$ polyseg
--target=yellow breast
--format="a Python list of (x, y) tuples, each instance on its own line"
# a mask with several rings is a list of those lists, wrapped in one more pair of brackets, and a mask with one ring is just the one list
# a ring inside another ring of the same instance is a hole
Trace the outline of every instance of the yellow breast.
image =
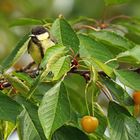
[(35, 43), (31, 42), (29, 47), (28, 50), (29, 53), (35, 62), (36, 64), (40, 64), (42, 59), (41, 53), (40, 49)]
[(41, 41), (43, 49), (44, 49), (44, 52), (46, 52), (46, 50), (52, 46), (54, 46), (56, 44), (49, 39), (46, 39)]

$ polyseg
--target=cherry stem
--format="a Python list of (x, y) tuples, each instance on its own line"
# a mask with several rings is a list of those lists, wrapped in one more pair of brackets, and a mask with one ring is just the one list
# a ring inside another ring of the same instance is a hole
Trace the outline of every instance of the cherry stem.
[(87, 70), (88, 67), (84, 65), (79, 64), (79, 67), (86, 68)]
[(120, 15), (113, 17), (107, 20), (108, 23), (110, 23), (114, 20), (122, 18), (123, 19), (131, 19), (131, 17), (129, 16), (123, 15)]
[(91, 99), (92, 103), (92, 114), (94, 117), (94, 100), (93, 95), (94, 93), (92, 91), (92, 101)]
[(88, 25), (77, 25), (79, 26), (75, 26), (75, 29), (79, 30), (82, 29), (90, 29), (96, 31), (100, 31), (100, 29), (98, 29), (95, 27)]
[(117, 61), (117, 58), (112, 58), (114, 59), (111, 59), (105, 62), (104, 64), (107, 64), (114, 61)]
[(111, 101), (113, 101), (113, 98), (111, 94), (107, 88), (105, 87), (107, 86), (101, 85), (103, 84), (98, 81), (97, 83), (96, 83), (99, 88), (100, 88), (107, 98)]
[(87, 95), (87, 93), (88, 83), (85, 88), (85, 101), (88, 114), (90, 117), (90, 112), (88, 104)]
[(105, 6), (103, 10), (101, 22), (100, 24), (104, 23), (107, 11), (107, 7)]
[(75, 57), (75, 54), (73, 49), (71, 47), (70, 50), (72, 53), (72, 57)]

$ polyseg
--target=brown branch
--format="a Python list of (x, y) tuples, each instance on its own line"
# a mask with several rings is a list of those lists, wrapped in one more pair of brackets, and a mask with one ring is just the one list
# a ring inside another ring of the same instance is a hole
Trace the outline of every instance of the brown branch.
[(137, 73), (140, 74), (140, 68), (135, 68), (137, 69), (129, 69), (129, 70)]
[[(90, 71), (88, 70), (80, 70), (76, 69), (72, 69), (67, 73), (75, 73), (79, 74), (85, 78), (85, 79), (87, 83), (90, 79)], [(111, 78), (103, 71), (98, 71), (98, 74), (101, 76)], [(129, 69), (130, 71), (135, 72), (139, 74), (140, 74), (140, 68), (136, 68), (138, 69)]]
[(34, 65), (35, 65), (35, 62), (34, 61), (28, 64), (28, 65), (23, 68), (20, 68), (22, 69), (15, 71), (18, 72), (24, 72), (28, 70)]
[[(90, 70), (83, 70), (73, 69), (75, 70), (71, 69), (68, 73), (76, 73), (82, 75), (86, 73), (90, 74)], [(135, 72), (139, 74), (140, 74), (140, 68), (135, 68), (137, 69), (127, 69), (133, 72)], [(98, 74), (103, 76), (107, 76), (107, 74), (103, 71), (98, 71)]]
[[(86, 74), (89, 74), (90, 76), (90, 70), (82, 70), (72, 69), (67, 73), (76, 73), (81, 75), (82, 76)], [(108, 78), (107, 74), (106, 74), (102, 71), (98, 71), (98, 74), (103, 76), (107, 76)]]
[[(74, 68), (72, 69), (67, 73), (71, 74), (69, 73), (75, 73), (80, 75), (84, 77), (87, 83), (90, 79), (90, 70), (79, 70)], [(3, 89), (11, 86), (11, 84), (9, 82), (5, 81), (3, 80), (5, 79), (0, 79), (0, 90), (4, 90)], [(37, 69), (33, 69), (35, 70), (28, 70), (24, 73), (26, 73), (33, 78), (34, 78), (39, 74), (39, 70)], [(98, 73), (101, 77), (102, 76), (110, 78), (106, 73), (102, 71), (98, 71)], [(140, 68), (136, 68), (138, 69), (129, 69), (129, 70), (137, 73), (140, 74)], [(106, 91), (105, 89), (104, 93)]]

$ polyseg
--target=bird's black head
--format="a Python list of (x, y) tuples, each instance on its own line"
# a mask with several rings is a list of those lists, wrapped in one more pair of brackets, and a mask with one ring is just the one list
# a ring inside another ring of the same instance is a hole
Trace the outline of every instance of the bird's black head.
[(31, 31), (32, 34), (34, 35), (38, 35), (42, 34), (46, 32), (48, 32), (48, 31), (45, 27), (41, 26), (36, 26), (38, 27), (34, 27)]

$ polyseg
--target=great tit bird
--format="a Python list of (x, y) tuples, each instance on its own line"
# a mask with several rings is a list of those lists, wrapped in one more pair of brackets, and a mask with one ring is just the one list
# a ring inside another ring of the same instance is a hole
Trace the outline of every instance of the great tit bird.
[(28, 52), (31, 56), (35, 62), (36, 64), (40, 64), (42, 59), (44, 56), (45, 51), (50, 47), (54, 45), (55, 45), (54, 41), (51, 40), (49, 32), (45, 27), (41, 26), (38, 26), (36, 27), (31, 30), (31, 34), (30, 36), (31, 38), (28, 44)]

